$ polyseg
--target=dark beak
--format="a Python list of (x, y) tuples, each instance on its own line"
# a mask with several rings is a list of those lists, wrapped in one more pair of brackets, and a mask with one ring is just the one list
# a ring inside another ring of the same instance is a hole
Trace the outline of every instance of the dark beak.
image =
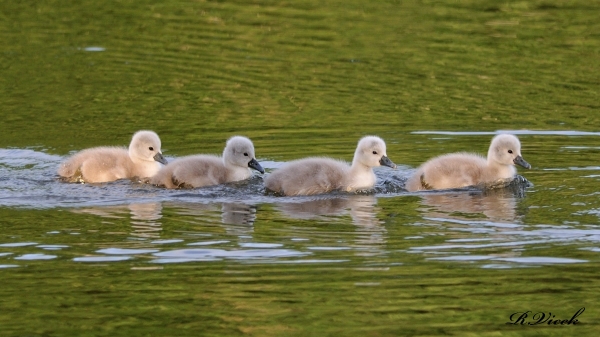
[(386, 156), (384, 156), (379, 160), (380, 165), (385, 166), (387, 166), (391, 168), (396, 169), (397, 166)]
[(523, 167), (527, 169), (530, 169), (531, 167), (531, 165), (527, 162), (519, 155), (513, 161), (514, 163)]
[(167, 161), (159, 151), (153, 158), (156, 161), (162, 164), (167, 165), (168, 163)]
[(260, 164), (254, 158), (249, 162), (248, 163), (248, 167), (249, 167), (260, 172), (262, 174), (264, 174), (264, 170)]

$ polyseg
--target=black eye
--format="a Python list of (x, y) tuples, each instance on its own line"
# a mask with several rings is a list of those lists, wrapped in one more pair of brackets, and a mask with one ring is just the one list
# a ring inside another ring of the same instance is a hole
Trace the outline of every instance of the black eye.
[(514, 152), (512, 150), (508, 150), (508, 153), (512, 154)]
[(244, 156), (248, 156), (248, 153), (244, 153)]
[(379, 154), (376, 152), (378, 151), (376, 151), (371, 152), (375, 155)]
[(152, 151), (155, 149), (153, 147), (149, 147), (149, 150)]

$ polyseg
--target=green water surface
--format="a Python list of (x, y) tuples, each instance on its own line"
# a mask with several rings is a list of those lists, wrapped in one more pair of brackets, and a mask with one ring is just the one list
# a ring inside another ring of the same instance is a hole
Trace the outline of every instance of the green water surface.
[[(547, 1), (310, 1), (130, 1), (24, 1), (0, 2), (0, 149), (9, 149), (0, 164), (0, 336), (596, 336), (600, 328), (600, 279), (598, 275), (600, 244), (599, 158), (600, 148), (600, 1)], [(126, 145), (135, 130), (152, 129), (161, 136), (164, 154), (170, 158), (196, 153), (221, 153), (225, 140), (238, 133), (253, 139), (258, 159), (269, 169), (284, 161), (315, 155), (351, 160), (358, 138), (373, 133), (386, 139), (388, 156), (401, 167), (396, 171), (378, 171), (378, 176), (405, 178), (416, 166), (433, 156), (458, 150), (485, 153), (493, 133), (501, 129), (519, 132), (524, 157), (534, 168), (518, 171), (534, 184), (523, 196), (500, 192), (487, 194), (464, 192), (422, 195), (399, 192), (345, 198), (292, 201), (265, 196), (251, 183), (252, 198), (211, 202), (212, 195), (194, 191), (166, 193), (126, 182), (96, 186), (62, 186), (47, 176), (52, 169), (37, 170), (43, 161), (16, 161), (9, 156), (24, 149), (51, 156), (52, 166), (73, 151), (100, 145)], [(569, 319), (584, 306), (578, 325), (506, 325), (512, 312), (550, 312), (557, 319)], [(57, 195), (101, 195), (111, 188), (128, 193), (88, 206), (56, 205)], [(169, 260), (170, 253), (190, 258), (204, 249), (218, 249), (228, 256)], [(16, 197), (33, 189), (38, 198), (16, 203)]]

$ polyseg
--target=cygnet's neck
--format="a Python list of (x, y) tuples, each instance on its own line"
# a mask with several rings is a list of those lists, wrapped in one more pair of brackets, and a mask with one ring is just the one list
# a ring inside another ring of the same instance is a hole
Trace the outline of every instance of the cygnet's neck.
[(223, 157), (223, 164), (227, 172), (226, 174), (227, 176), (227, 181), (238, 181), (247, 179), (251, 176), (251, 172), (249, 168), (236, 165), (232, 163), (227, 161)]
[(129, 157), (132, 163), (133, 163), (133, 167), (134, 175), (141, 177), (149, 177), (153, 176), (158, 173), (161, 167), (160, 163), (154, 160), (148, 160), (134, 155), (130, 149), (129, 151)]
[(513, 178), (516, 174), (516, 169), (514, 165), (506, 164), (501, 163), (493, 159), (493, 157), (488, 155), (487, 164), (487, 168), (488, 174), (492, 180), (501, 179), (506, 179)]
[(375, 175), (371, 167), (368, 166), (361, 163), (355, 158), (350, 168), (349, 173), (347, 188), (349, 190), (356, 190), (370, 188), (374, 186), (376, 179)]

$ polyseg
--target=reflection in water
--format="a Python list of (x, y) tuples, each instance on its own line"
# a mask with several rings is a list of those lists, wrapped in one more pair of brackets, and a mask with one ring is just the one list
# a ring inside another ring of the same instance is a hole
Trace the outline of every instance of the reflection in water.
[(148, 203), (134, 203), (127, 205), (99, 207), (90, 207), (72, 210), (72, 212), (90, 214), (106, 218), (111, 218), (113, 219), (126, 218), (128, 214), (130, 216), (132, 229), (131, 236), (144, 239), (155, 239), (160, 237), (160, 233), (162, 226), (159, 221), (162, 217), (162, 204), (159, 202), (150, 202)]
[(253, 225), (256, 219), (256, 206), (247, 205), (242, 203), (223, 203), (221, 209), (221, 216), (222, 222), (227, 233), (242, 238), (251, 238), (254, 229)]
[(224, 259), (245, 260), (268, 260), (285, 259), (301, 257), (312, 254), (289, 249), (245, 249), (229, 250), (205, 248), (189, 248), (185, 249), (179, 249), (155, 253), (153, 254), (157, 259), (150, 261), (154, 263), (179, 263), (195, 261), (216, 261)]
[(518, 200), (525, 197), (525, 190), (534, 185), (526, 179), (518, 174), (514, 179), (501, 180), (488, 184), (484, 184), (476, 188), (469, 189), (451, 190), (418, 194), (422, 197), (422, 205), (428, 207), (419, 209), (425, 216), (434, 217), (448, 217), (454, 219), (471, 219), (474, 217), (484, 217), (493, 221), (512, 222), (518, 219), (522, 215), (517, 212)]
[(382, 254), (384, 246), (386, 242), (386, 230), (381, 221), (377, 218), (376, 211), (377, 198), (372, 195), (350, 195), (298, 201), (297, 199), (276, 204), (275, 208), (288, 218), (307, 220), (318, 220), (328, 222), (334, 221), (334, 218), (340, 218), (346, 215), (350, 215), (352, 221), (356, 226), (356, 238), (353, 247), (357, 251), (356, 255), (365, 256), (373, 256)]
[[(175, 209), (178, 214), (192, 216), (214, 222), (214, 217), (220, 212), (220, 220), (228, 234), (242, 237), (251, 235), (253, 231), (253, 225), (256, 219), (256, 206), (246, 204), (238, 202), (230, 202), (219, 204), (185, 203), (168, 203), (164, 206)], [(159, 238), (162, 227), (161, 223), (163, 206), (161, 202), (150, 202), (148, 203), (134, 203), (127, 205), (99, 207), (90, 207), (71, 210), (75, 213), (81, 213), (94, 215), (109, 219), (121, 219), (130, 217), (131, 221), (132, 231), (131, 235), (138, 238), (149, 239), (154, 239)]]
[(427, 207), (421, 207), (420, 210), (425, 216), (432, 217), (448, 217), (460, 219), (470, 219), (483, 216), (493, 221), (500, 221), (513, 222), (518, 218), (517, 207), (517, 198), (509, 192), (503, 191), (496, 191), (493, 193), (469, 193), (465, 192), (445, 193), (428, 193), (421, 195), (422, 200), (421, 204)]
[[(448, 235), (448, 239), (440, 245), (410, 248), (414, 251), (419, 251), (428, 255), (433, 255), (432, 259), (451, 261), (479, 261), (503, 258), (514, 258), (520, 256), (523, 246), (528, 244), (527, 240), (520, 239), (518, 233), (522, 232), (523, 226), (517, 223), (523, 215), (518, 212), (518, 203), (520, 194), (511, 189), (500, 188), (481, 191), (463, 191), (422, 193), (420, 211), (426, 221), (443, 225), (443, 235)], [(495, 249), (490, 255), (471, 255), (469, 251), (478, 249)], [(441, 256), (447, 254), (449, 249), (459, 255)]]
[(131, 222), (133, 230), (132, 235), (138, 237), (146, 239), (153, 239), (160, 238), (160, 232), (162, 228), (161, 224), (158, 220), (162, 219), (162, 205), (158, 202), (154, 202), (150, 203), (141, 203), (128, 205), (131, 216)]
[(461, 192), (429, 193), (421, 194), (423, 219), (440, 226), (447, 239), (438, 244), (412, 247), (411, 251), (427, 255), (429, 260), (473, 262), (482, 260), (482, 268), (507, 268), (553, 264), (582, 263), (588, 260), (546, 256), (523, 256), (531, 246), (585, 241), (598, 242), (598, 229), (579, 229), (567, 225), (559, 226), (539, 225), (532, 227), (523, 224), (520, 218), (524, 216), (518, 207), (521, 194), (509, 189), (498, 189), (475, 193)]
[(220, 210), (221, 216), (221, 221), (223, 224), (246, 225), (253, 225), (256, 219), (256, 206), (246, 204), (239, 202), (209, 203), (211, 204), (199, 203), (184, 203), (180, 202), (176, 203), (171, 202), (164, 205), (167, 207), (175, 209), (178, 214), (200, 217), (214, 217)]
[(203, 204), (201, 203), (169, 203), (165, 205), (172, 208), (179, 214), (194, 217), (213, 224), (219, 220), (215, 219), (220, 215), (220, 221), (228, 234), (243, 238), (252, 236), (253, 230), (253, 225), (256, 219), (256, 206), (238, 202), (226, 202), (222, 203)]
[(256, 219), (256, 206), (247, 205), (242, 203), (223, 203), (221, 208), (222, 214), (222, 224), (239, 225), (253, 225)]
[(328, 197), (308, 200), (288, 199), (284, 202), (276, 204), (275, 208), (287, 217), (295, 219), (311, 220), (319, 220), (332, 221), (327, 217), (339, 217), (348, 214), (350, 214), (355, 224), (360, 225), (370, 225), (378, 221), (375, 215), (376, 198), (372, 195), (351, 195), (347, 196)]

